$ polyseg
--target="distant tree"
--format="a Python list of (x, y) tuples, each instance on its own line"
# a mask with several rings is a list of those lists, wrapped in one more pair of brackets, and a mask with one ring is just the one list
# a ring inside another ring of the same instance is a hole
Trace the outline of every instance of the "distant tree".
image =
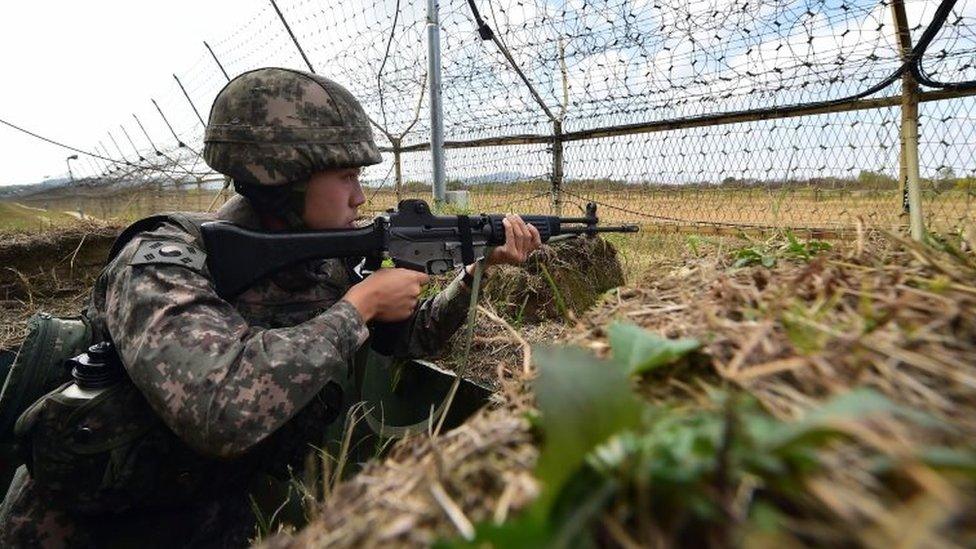
[(955, 180), (953, 187), (958, 191), (965, 192), (971, 195), (976, 193), (976, 178), (972, 177), (963, 177)]
[(898, 185), (896, 179), (882, 172), (876, 172), (868, 170), (861, 170), (856, 179), (857, 187), (876, 189), (883, 189), (894, 188)]

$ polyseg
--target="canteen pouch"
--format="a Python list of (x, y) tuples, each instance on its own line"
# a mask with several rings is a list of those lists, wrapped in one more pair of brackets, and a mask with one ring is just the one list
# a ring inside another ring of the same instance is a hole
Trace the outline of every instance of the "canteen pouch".
[(128, 509), (181, 505), (220, 485), (219, 463), (193, 454), (156, 416), (138, 389), (129, 380), (122, 380), (88, 400), (68, 397), (63, 392), (71, 383), (65, 384), (44, 396), (28, 409), (17, 422), (15, 432), (19, 448), (32, 477), (39, 487), (52, 493), (63, 507), (79, 513), (119, 513)]
[(5, 377), (0, 399), (0, 442), (9, 443), (13, 441), (14, 426), (19, 416), (40, 397), (71, 379), (70, 374), (63, 366), (64, 361), (85, 351), (91, 341), (91, 329), (85, 317), (58, 318), (44, 312), (33, 315), (28, 322), (28, 333)]
[(158, 458), (151, 455), (153, 441), (147, 435), (158, 422), (136, 388), (130, 382), (120, 382), (88, 400), (67, 397), (61, 392), (72, 383), (64, 384), (35, 402), (17, 421), (15, 433), (21, 454), (34, 481), (43, 488), (57, 493), (57, 498), (64, 507), (81, 512), (121, 511), (131, 505), (133, 498), (151, 493), (156, 480), (151, 469)]
[(62, 392), (72, 383), (67, 383), (42, 397), (21, 416), (14, 429), (18, 447), (36, 485), (58, 501), (63, 508), (83, 514), (121, 513), (127, 510), (182, 507), (188, 503), (237, 489), (249, 479), (255, 467), (246, 456), (230, 462), (201, 455), (190, 449), (156, 415), (137, 387), (127, 378), (88, 399), (71, 398)]

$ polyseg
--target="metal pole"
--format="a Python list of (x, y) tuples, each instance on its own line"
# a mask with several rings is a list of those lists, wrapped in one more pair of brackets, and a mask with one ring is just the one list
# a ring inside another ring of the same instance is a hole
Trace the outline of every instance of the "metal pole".
[[(918, 117), (919, 89), (912, 72), (906, 69), (902, 76), (901, 117), (900, 186), (903, 190), (901, 195), (903, 208), (907, 206), (911, 238), (922, 241), (924, 235), (924, 224), (922, 213), (918, 149)], [(903, 0), (892, 0), (892, 8), (902, 59), (906, 60), (910, 57), (912, 48), (911, 37)]]
[(162, 156), (163, 154), (154, 143), (146, 130), (137, 116), (134, 113), (132, 114), (138, 125), (141, 130), (144, 134), (154, 151), (157, 156)]
[(202, 126), (206, 127), (206, 124), (192, 101), (185, 88), (177, 76), (174, 73), (173, 76), (180, 88), (186, 99), (190, 105), (193, 111), (196, 115)]
[(86, 157), (87, 164), (93, 175), (93, 177), (98, 178), (101, 170), (99, 170), (97, 165), (90, 157)]
[(553, 140), (552, 149), (553, 169), (551, 185), (553, 215), (557, 216), (561, 216), (561, 188), (564, 177), (564, 150), (562, 136), (562, 126), (560, 121), (553, 122)]
[(230, 77), (217, 57), (212, 49), (206, 41), (203, 41), (203, 43), (211, 55), (218, 67), (221, 71), (227, 80), (230, 81)]
[[(101, 148), (101, 154), (106, 158), (112, 159), (112, 155), (109, 153), (107, 148), (102, 141), (99, 141), (98, 144)], [(106, 168), (104, 169), (111, 171), (116, 169), (119, 162), (112, 160), (107, 160), (103, 162), (105, 162)], [(96, 146), (96, 152), (98, 149)]]
[(553, 121), (553, 166), (552, 189), (552, 205), (553, 215), (560, 216), (562, 211), (561, 188), (564, 181), (564, 146), (562, 122), (565, 118), (569, 102), (568, 69), (565, 58), (565, 49), (561, 37), (557, 44), (559, 57), (563, 96), (558, 119)]
[(392, 140), (393, 148), (394, 171), (395, 179), (395, 197), (397, 205), (402, 199), (402, 159), (400, 149), (400, 139)]
[(433, 167), (433, 199), (435, 207), (439, 207), (445, 201), (445, 168), (443, 114), (441, 87), (441, 70), (438, 7), (438, 0), (428, 0), (427, 21), (428, 51), (428, 64), (430, 103), (431, 135), (431, 151)]
[(180, 148), (186, 147), (186, 145), (179, 137), (171, 125), (163, 112), (156, 101), (151, 98), (151, 101), (157, 110), (164, 121), (165, 124), (170, 131), (174, 138), (177, 142)]
[(69, 179), (71, 183), (74, 183), (74, 178), (70, 163), (71, 160), (75, 160), (79, 157), (76, 155), (71, 155), (66, 158), (66, 163), (69, 174)]
[[(74, 187), (75, 179), (71, 168), (70, 161), (78, 159), (78, 155), (74, 154), (67, 157), (66, 162), (69, 174), (69, 178), (72, 184), (73, 189)], [(80, 219), (84, 220), (84, 215), (81, 203), (81, 196), (80, 192), (76, 189), (73, 191), (76, 192), (76, 208), (79, 214)]]
[(125, 136), (136, 153), (138, 157), (139, 161), (145, 161), (146, 159), (139, 153), (138, 149), (124, 127), (124, 125), (120, 124), (120, 128), (121, 128)]
[[(100, 159), (103, 165), (103, 170), (106, 174), (111, 172), (114, 168), (114, 161), (110, 161), (102, 159)], [(101, 141), (97, 144), (99, 145), (95, 147), (95, 151), (98, 152), (106, 158), (111, 158)], [(101, 146), (102, 150), (100, 152), (98, 146)]]
[(283, 14), (276, 4), (275, 0), (270, 0), (272, 5), (285, 28), (299, 52), (310, 72), (314, 73), (316, 72), (302, 48), (283, 15)]
[[(165, 124), (177, 142), (179, 148), (186, 148), (195, 154), (199, 158), (201, 157), (200, 153), (187, 145), (180, 139), (156, 101), (151, 98), (151, 102), (152, 102), (162, 118)], [(195, 178), (198, 190), (200, 190), (201, 186), (200, 177), (181, 165), (177, 161), (170, 159), (174, 164), (189, 175)], [(165, 156), (162, 152), (157, 151), (158, 154)]]
[(110, 130), (109, 129), (108, 135), (118, 151), (120, 155), (124, 161), (128, 166), (133, 164), (127, 160), (125, 156)]

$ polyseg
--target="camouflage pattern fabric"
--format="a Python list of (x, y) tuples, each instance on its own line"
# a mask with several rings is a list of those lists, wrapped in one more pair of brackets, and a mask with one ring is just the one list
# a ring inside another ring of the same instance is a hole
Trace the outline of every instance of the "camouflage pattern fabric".
[(310, 175), (321, 170), (371, 165), (382, 161), (373, 139), (368, 117), (356, 98), (338, 83), (318, 75), (282, 68), (263, 68), (244, 73), (230, 81), (217, 96), (212, 107), (205, 135), (204, 160), (215, 170), (234, 179), (236, 184), (277, 186), (307, 180)]
[[(167, 455), (196, 455), (203, 465), (186, 465), (198, 477), (189, 490), (198, 505), (211, 505), (219, 515), (224, 501), (246, 504), (245, 481), (261, 469), (287, 475), (287, 466), (298, 466), (310, 444), (320, 444), (325, 425), (333, 420), (344, 396), (337, 388), (352, 371), (350, 364), (370, 333), (353, 305), (340, 299), (357, 278), (341, 260), (329, 260), (289, 270), (259, 283), (228, 304), (216, 295), (205, 266), (181, 266), (171, 263), (134, 265), (134, 255), (145, 242), (199, 246), (194, 236), (171, 224), (135, 237), (106, 268), (98, 280), (87, 311), (97, 334), (111, 334), (133, 383), (182, 449), (166, 448)], [(83, 518), (57, 509), (58, 496), (38, 497), (43, 491), (32, 478), (22, 476), (5, 500), (0, 525), (0, 547), (35, 546), (46, 540), (56, 546), (57, 532), (70, 532), (73, 539), (86, 540), (82, 532), (94, 520), (108, 520), (109, 510)], [(458, 276), (443, 292), (422, 302), (395, 347), (411, 357), (435, 354), (464, 321), (470, 294)], [(217, 216), (247, 226), (256, 226), (256, 216), (244, 200), (236, 196)], [(126, 514), (159, 526), (172, 518), (164, 512), (133, 507)], [(218, 529), (251, 531), (252, 515), (232, 513), (248, 524), (220, 523)], [(206, 517), (181, 514), (173, 532), (191, 522), (196, 532)], [(205, 485), (221, 486), (218, 494), (208, 493)]]
[(6, 548), (72, 548), (139, 547), (145, 549), (183, 547), (234, 548), (246, 547), (253, 536), (253, 512), (247, 499), (238, 492), (231, 492), (201, 501), (190, 501), (178, 507), (92, 516), (74, 516), (49, 503), (59, 495), (46, 491), (31, 479), (26, 469), (22, 465), (16, 473), (0, 512), (3, 520), (2, 546)]

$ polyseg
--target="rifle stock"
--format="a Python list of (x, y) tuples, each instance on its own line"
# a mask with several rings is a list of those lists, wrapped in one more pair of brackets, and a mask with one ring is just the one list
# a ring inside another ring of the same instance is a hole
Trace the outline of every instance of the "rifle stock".
[(386, 222), (380, 218), (372, 225), (362, 228), (290, 233), (268, 233), (251, 230), (226, 222), (203, 223), (201, 230), (207, 254), (207, 263), (218, 294), (226, 298), (236, 296), (257, 281), (281, 269), (317, 258), (357, 257), (381, 253), (385, 246), (386, 230), (382, 225)]

